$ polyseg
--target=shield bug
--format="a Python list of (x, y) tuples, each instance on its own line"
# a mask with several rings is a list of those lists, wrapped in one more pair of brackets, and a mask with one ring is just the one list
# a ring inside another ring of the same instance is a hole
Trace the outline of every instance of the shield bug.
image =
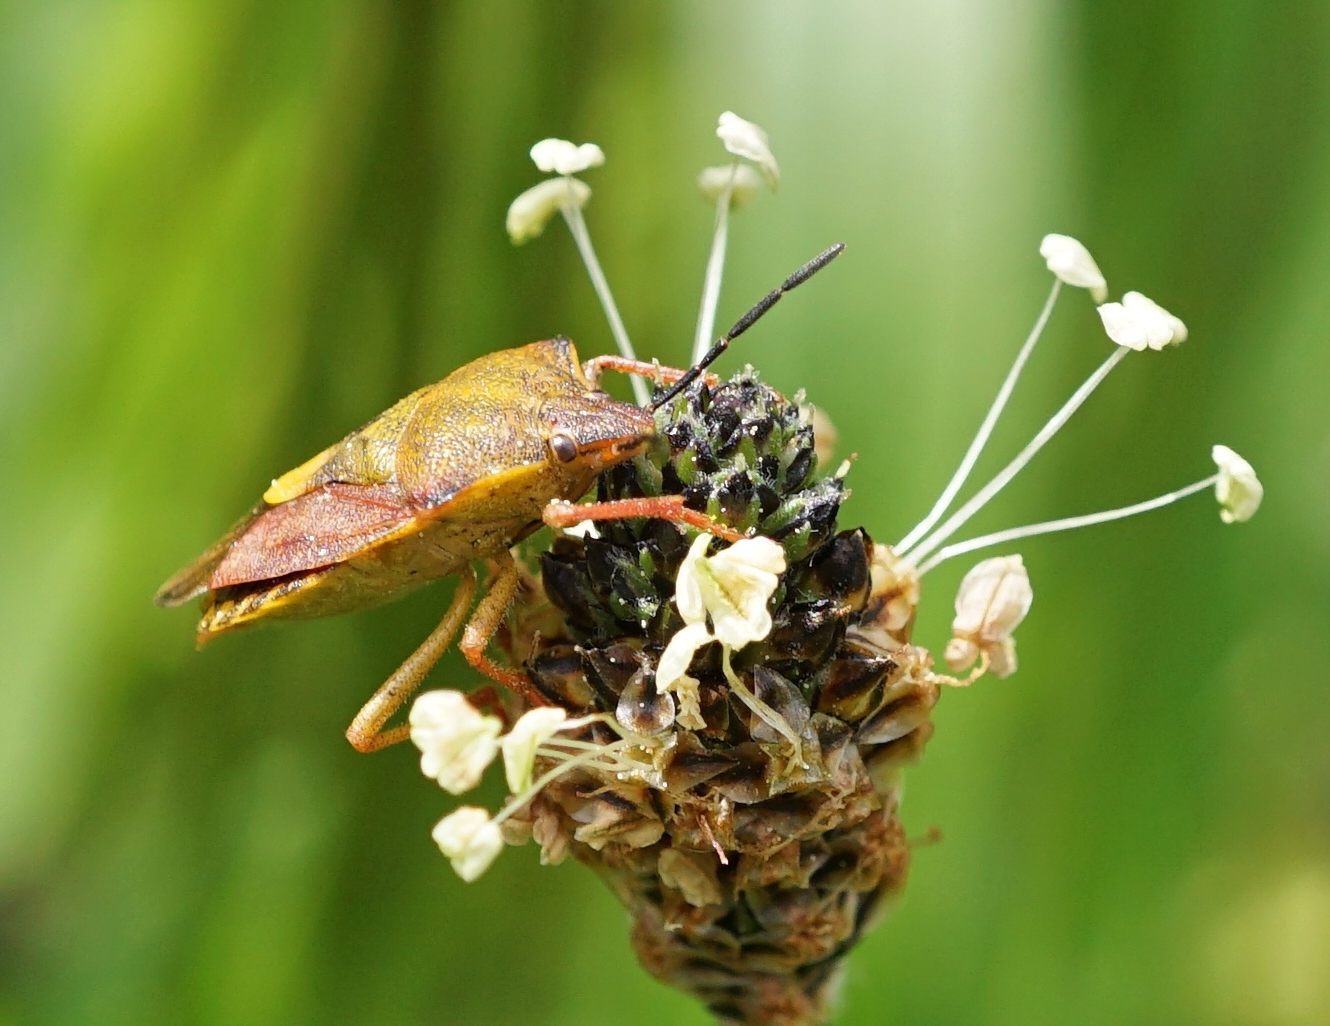
[[(653, 517), (687, 524), (733, 538), (738, 535), (683, 504), (681, 495), (576, 506), (601, 471), (641, 454), (656, 435), (655, 410), (678, 394), (780, 298), (840, 253), (838, 244), (805, 265), (740, 319), (695, 366), (681, 371), (613, 356), (596, 357), (581, 365), (572, 342), (562, 337), (488, 354), (405, 398), (331, 447), (273, 481), (260, 502), (213, 546), (160, 587), (155, 602), (169, 608), (203, 596), (198, 641), (266, 620), (327, 616), (388, 602), (438, 578), (459, 575), (462, 579), (440, 624), (361, 709), (346, 732), (352, 746), (367, 753), (406, 739), (408, 727), (384, 727), (461, 630), (459, 648), (472, 666), (536, 704), (545, 703), (524, 672), (492, 663), (485, 651), (518, 587), (519, 573), (509, 548), (543, 525), (568, 526), (583, 520)], [(646, 409), (614, 399), (598, 387), (606, 369), (644, 374), (671, 386)], [(478, 580), (472, 564), (480, 559), (495, 564), (486, 592), (468, 619)]]

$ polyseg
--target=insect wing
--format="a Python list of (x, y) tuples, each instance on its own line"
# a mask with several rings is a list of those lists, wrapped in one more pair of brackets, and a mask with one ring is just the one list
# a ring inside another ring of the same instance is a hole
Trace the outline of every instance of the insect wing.
[(172, 608), (183, 604), (207, 591), (214, 573), (219, 565), (226, 557), (231, 548), (269, 508), (265, 503), (260, 502), (226, 532), (220, 540), (163, 584), (153, 599), (158, 606)]
[(213, 589), (274, 578), (339, 563), (413, 523), (416, 513), (403, 501), (400, 490), (392, 485), (363, 486), (330, 484), (270, 509), (258, 516), (233, 542), (213, 572), (207, 586)]

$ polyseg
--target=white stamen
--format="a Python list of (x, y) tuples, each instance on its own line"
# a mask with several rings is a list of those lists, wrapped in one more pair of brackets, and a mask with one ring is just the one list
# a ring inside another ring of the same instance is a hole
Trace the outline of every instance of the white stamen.
[(1221, 519), (1226, 523), (1240, 523), (1249, 520), (1259, 508), (1263, 498), (1263, 488), (1251, 464), (1227, 446), (1215, 445), (1212, 449), (1212, 457), (1220, 472), (1215, 476), (1216, 498), (1221, 507)]
[(705, 271), (703, 292), (690, 364), (697, 364), (711, 346), (727, 248), (729, 211), (739, 164), (737, 159), (732, 166), (729, 180), (718, 197), (712, 245)]
[(761, 190), (763, 183), (761, 176), (751, 165), (740, 163), (706, 167), (699, 173), (696, 183), (699, 190), (706, 200), (712, 204), (717, 203), (726, 189), (730, 189), (730, 207), (734, 210), (743, 209)]
[(500, 740), (505, 767), (505, 775), (510, 791), (517, 794), (530, 785), (533, 767), (537, 749), (562, 729), (566, 729), (568, 717), (564, 709), (557, 706), (544, 706), (531, 709), (518, 719), (509, 733)]
[(600, 147), (594, 143), (574, 144), (569, 141), (555, 138), (547, 138), (532, 146), (530, 153), (531, 159), (542, 172), (564, 175), (571, 175), (596, 167), (602, 166), (605, 162), (604, 154)]
[(719, 116), (716, 134), (730, 153), (752, 161), (757, 165), (772, 190), (777, 188), (780, 176), (779, 169), (771, 150), (768, 135), (759, 126), (738, 116), (732, 112), (726, 111)]
[(433, 829), (432, 836), (444, 855), (449, 858), (455, 871), (464, 882), (472, 882), (482, 875), (502, 851), (504, 844), (499, 828), (499, 818), (491, 819), (485, 810), (474, 806), (462, 806), (441, 820)]
[(1168, 345), (1178, 345), (1188, 340), (1189, 332), (1184, 322), (1149, 298), (1138, 292), (1130, 291), (1123, 296), (1122, 304), (1138, 316), (1160, 319), (1169, 328), (1170, 336), (1168, 341), (1159, 346), (1152, 346), (1152, 348), (1160, 349)]
[(944, 514), (965, 482), (982, 452), (1000, 416), (1031, 353), (1050, 317), (1060, 292), (1062, 280), (1055, 279), (1043, 309), (1011, 368), (984, 420), (958, 468), (927, 516), (894, 547), (898, 553), (904, 553), (930, 530)]
[(507, 212), (505, 226), (513, 245), (520, 245), (542, 234), (549, 220), (559, 210), (583, 205), (590, 199), (591, 189), (583, 182), (573, 177), (559, 177), (545, 180), (528, 189), (513, 200)]
[(1044, 258), (1049, 271), (1062, 281), (1070, 285), (1088, 289), (1097, 304), (1102, 304), (1107, 297), (1106, 281), (1096, 262), (1084, 245), (1074, 238), (1058, 234), (1048, 234), (1041, 240), (1040, 253)]
[[(601, 768), (613, 772), (619, 772), (625, 760), (617, 758), (617, 752), (631, 743), (626, 740), (619, 740), (606, 745), (593, 745), (579, 755), (568, 757), (531, 783), (525, 790), (518, 794), (494, 817), (493, 822), (496, 826), (501, 824), (533, 798), (549, 783), (568, 772), (583, 766), (599, 764)], [(560, 753), (542, 749), (541, 754), (557, 757)]]
[(912, 551), (899, 553), (904, 561), (911, 565), (916, 565), (961, 527), (1017, 475), (1070, 418), (1102, 381), (1131, 350), (1120, 346), (1087, 379), (1016, 457), (971, 499)]
[(921, 575), (948, 559), (984, 548), (1017, 540), (1118, 520), (1165, 506), (1214, 485), (1220, 477), (1216, 474), (1174, 491), (1125, 507), (1003, 530), (944, 547), (920, 566), (919, 571)]
[(461, 692), (453, 690), (435, 690), (418, 695), (409, 713), (410, 735), (412, 741), (422, 752), (421, 771), (452, 794), (462, 794), (478, 785), (485, 770), (498, 753), (502, 721), (475, 708)]
[[(561, 207), (561, 211), (580, 252), (597, 295), (600, 300), (621, 355), (634, 361), (637, 357), (594, 250), (580, 206), (566, 204)], [(640, 406), (649, 405), (650, 396), (646, 381), (639, 375), (630, 375), (635, 399)]]
[(1168, 346), (1180, 344), (1188, 338), (1187, 327), (1181, 320), (1141, 293), (1127, 292), (1120, 303), (1104, 303), (1097, 308), (1106, 333), (1116, 344), (1139, 352), (1147, 348), (1158, 351)]
[(779, 169), (771, 152), (767, 134), (758, 126), (727, 111), (718, 118), (717, 136), (736, 159), (729, 168), (706, 168), (699, 177), (698, 185), (705, 195), (717, 203), (712, 245), (707, 263), (692, 356), (693, 364), (700, 360), (714, 340), (713, 334), (728, 240), (728, 224), (730, 209), (745, 204), (757, 190), (757, 178), (752, 168), (740, 164), (739, 158), (753, 161), (773, 191), (779, 183)]

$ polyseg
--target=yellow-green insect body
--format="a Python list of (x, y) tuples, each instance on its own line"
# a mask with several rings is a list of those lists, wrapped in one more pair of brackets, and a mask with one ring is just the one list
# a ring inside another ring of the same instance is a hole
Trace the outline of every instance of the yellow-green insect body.
[(162, 586), (158, 604), (175, 605), (205, 594), (200, 640), (263, 619), (325, 616), (385, 602), (438, 578), (456, 574), (476, 559), (495, 557), (537, 527), (550, 500), (579, 498), (602, 469), (638, 454), (656, 432), (652, 412), (607, 396), (587, 377), (569, 340), (554, 339), (486, 355), (411, 395), (319, 455), (273, 482), (260, 504), (211, 549)]
[[(218, 542), (163, 585), (155, 598), (159, 605), (176, 606), (200, 595), (204, 598), (199, 640), (267, 619), (321, 617), (383, 603), (443, 576), (462, 577), (440, 625), (365, 704), (346, 732), (356, 749), (370, 752), (405, 739), (410, 728), (385, 726), (461, 629), (460, 650), (472, 666), (536, 706), (549, 703), (523, 670), (496, 665), (485, 652), (519, 586), (520, 574), (509, 548), (543, 523), (563, 528), (585, 519), (659, 518), (736, 540), (740, 533), (687, 506), (683, 495), (661, 495), (574, 506), (601, 471), (641, 454), (657, 434), (655, 412), (693, 381), (784, 294), (804, 281), (844, 249), (838, 244), (805, 265), (750, 310), (692, 367), (683, 372), (619, 356), (599, 356), (582, 365), (571, 342), (561, 337), (486, 355), (407, 397), (335, 445), (274, 481), (261, 501)], [(670, 387), (647, 409), (615, 400), (597, 387), (604, 369), (644, 375)], [(472, 563), (484, 559), (493, 563), (484, 596), (467, 618), (478, 583)]]

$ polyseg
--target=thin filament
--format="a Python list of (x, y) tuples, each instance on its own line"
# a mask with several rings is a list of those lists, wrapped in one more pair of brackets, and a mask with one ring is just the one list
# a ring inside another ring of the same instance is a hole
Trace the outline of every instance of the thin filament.
[(807, 770), (808, 765), (804, 758), (801, 739), (786, 719), (746, 687), (733, 669), (731, 661), (731, 649), (727, 646), (722, 646), (722, 668), (729, 684), (744, 704), (764, 722), (788, 741), (793, 750), (795, 760)]
[(1055, 278), (1044, 307), (1011, 368), (985, 418), (964, 457), (948, 484), (926, 517), (895, 546), (897, 552), (905, 552), (929, 531), (944, 514), (965, 482), (982, 452), (998, 420), (1031, 353), (1050, 317), (1060, 292), (1061, 280)]
[(581, 766), (592, 764), (605, 756), (626, 745), (624, 740), (600, 747), (598, 751), (587, 751), (555, 766), (537, 779), (524, 791), (502, 809), (492, 820), (493, 825), (500, 824), (525, 805), (548, 784), (563, 774)]
[(1131, 350), (1119, 346), (1086, 380), (1016, 457), (972, 498), (909, 554), (902, 554), (906, 563), (916, 565), (962, 526), (1017, 475), (1070, 418), (1102, 381)]
[[(580, 208), (571, 204), (561, 205), (561, 211), (583, 259), (594, 288), (600, 300), (621, 355), (628, 359), (637, 360), (636, 355), (595, 252)], [(638, 375), (631, 375), (631, 381), (636, 401), (641, 406), (649, 405), (650, 399), (649, 389), (644, 379)]]
[(690, 366), (699, 362), (711, 345), (726, 255), (728, 235), (728, 219), (733, 189), (739, 164), (737, 158), (732, 165), (729, 180), (718, 199), (712, 245), (705, 272), (703, 293), (696, 330)]
[(1216, 474), (1180, 489), (1125, 507), (1014, 528), (992, 533), (942, 548), (918, 569), (921, 575), (948, 559), (983, 548), (1025, 538), (1109, 522), (1153, 510), (1170, 504), (1215, 484), (1220, 475)]

